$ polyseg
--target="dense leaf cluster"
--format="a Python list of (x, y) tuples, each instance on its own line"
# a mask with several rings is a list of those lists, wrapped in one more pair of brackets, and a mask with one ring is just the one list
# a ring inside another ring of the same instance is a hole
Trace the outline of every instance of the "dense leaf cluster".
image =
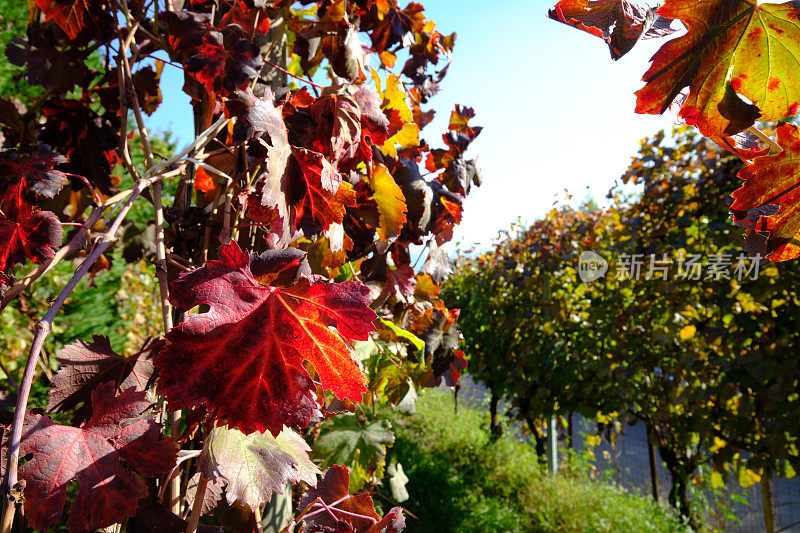
[[(461, 218), (464, 199), (481, 175), (464, 153), (479, 133), (472, 108), (455, 106), (441, 148), (431, 148), (420, 135), (435, 113), (425, 107), (447, 72), (456, 35), (440, 35), (420, 4), (398, 5), (397, 1), (213, 2), (42, 0), (29, 3), (28, 29), (9, 42), (5, 55), (30, 85), (41, 86), (42, 96), (34, 99), (0, 98), (0, 283), (3, 308), (62, 260), (72, 260), (78, 268), (36, 328), (22, 383), (6, 389), (15, 395), (16, 413), (5, 433), (4, 508), (2, 531), (9, 531), (15, 517), (44, 530), (61, 523), (65, 501), (70, 531), (91, 530), (126, 521), (129, 529), (197, 530), (200, 516), (237, 531), (256, 520), (265, 504), (289, 482), (311, 487), (298, 504), (296, 523), (306, 531), (401, 531), (405, 523), (400, 508), (379, 515), (366, 492), (382, 481), (386, 449), (394, 441), (388, 422), (378, 418), (377, 404), (413, 407), (415, 388), (456, 382), (466, 363), (459, 349), (458, 311), (445, 307), (437, 293), (450, 265), (444, 248)], [(154, 262), (163, 322), (156, 340), (125, 333), (141, 343), (122, 354), (113, 350), (109, 337), (120, 332), (92, 331), (93, 338), (76, 339), (58, 354), (47, 414), (25, 411), (40, 352), (59, 309), (80, 280), (108, 269), (112, 260)], [(182, 68), (197, 137), (182, 153), (162, 153), (147, 128), (148, 118), (162, 103), (161, 74), (164, 68)], [(412, 264), (413, 245), (429, 255), (418, 273)], [(328, 468), (320, 481), (317, 462)], [(64, 223), (77, 228), (65, 236)], [(108, 251), (119, 243), (123, 254)], [(77, 480), (77, 495), (67, 488)]]

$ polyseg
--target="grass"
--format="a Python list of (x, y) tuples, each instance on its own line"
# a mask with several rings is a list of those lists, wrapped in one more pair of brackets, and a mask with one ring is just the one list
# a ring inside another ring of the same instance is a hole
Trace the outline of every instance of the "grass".
[(441, 533), (452, 531), (487, 532), (666, 532), (688, 531), (674, 513), (655, 504), (651, 499), (631, 494), (609, 484), (589, 481), (577, 472), (552, 478), (546, 474), (532, 447), (506, 435), (492, 442), (483, 414), (461, 407), (455, 416), (452, 395), (440, 390), (430, 390), (421, 395), (415, 415), (399, 418), (395, 421), (396, 441), (390, 452), (389, 461), (401, 463), (409, 480), (407, 488), (411, 498), (403, 504), (419, 519), (407, 518), (408, 531), (434, 531)]

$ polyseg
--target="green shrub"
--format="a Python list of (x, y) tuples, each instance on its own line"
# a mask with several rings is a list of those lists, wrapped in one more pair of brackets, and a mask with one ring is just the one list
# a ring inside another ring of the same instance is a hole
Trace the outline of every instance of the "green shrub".
[(401, 463), (409, 479), (407, 487), (410, 497), (407, 509), (419, 519), (408, 518), (408, 531), (533, 532), (669, 532), (686, 530), (674, 513), (657, 505), (651, 499), (627, 493), (615, 486), (587, 480), (578, 474), (553, 478), (548, 476), (531, 447), (506, 435), (493, 442), (483, 416), (477, 411), (461, 408), (455, 416), (452, 395), (440, 390), (431, 390), (421, 395), (415, 415), (398, 419), (395, 424), (396, 438), (389, 460)]

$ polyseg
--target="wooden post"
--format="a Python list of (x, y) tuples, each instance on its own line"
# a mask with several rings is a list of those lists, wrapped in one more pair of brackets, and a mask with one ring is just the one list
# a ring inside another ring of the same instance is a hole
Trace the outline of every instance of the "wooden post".
[(547, 452), (549, 471), (552, 476), (556, 476), (558, 469), (557, 439), (556, 422), (556, 416), (552, 416), (548, 419), (547, 428)]
[(770, 467), (766, 467), (761, 482), (762, 505), (765, 523), (765, 533), (775, 533), (776, 529), (774, 500), (772, 492), (772, 471)]
[(649, 423), (646, 425), (647, 431), (647, 442), (650, 472), (652, 492), (652, 496), (656, 502), (659, 502), (658, 477), (655, 451), (655, 447), (653, 443), (654, 438), (654, 434)]

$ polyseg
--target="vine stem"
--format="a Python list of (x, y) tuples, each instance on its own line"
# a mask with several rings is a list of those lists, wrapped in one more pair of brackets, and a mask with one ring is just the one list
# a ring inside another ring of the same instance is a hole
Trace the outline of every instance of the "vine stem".
[(198, 457), (203, 452), (200, 450), (180, 450), (178, 453), (178, 457), (176, 464), (167, 476), (165, 483), (160, 489), (157, 498), (158, 502), (162, 503), (165, 490), (167, 486), (166, 482), (173, 478), (177, 472), (179, 467), (182, 462)]
[(186, 533), (196, 533), (199, 523), (200, 517), (202, 510), (202, 506), (208, 482), (208, 479), (204, 473), (200, 472), (197, 488), (190, 516), (188, 522)]
[(307, 79), (293, 74), (286, 69), (281, 67), (278, 65), (265, 59), (262, 59), (263, 62), (284, 73), (300, 81), (302, 81), (314, 87), (321, 89), (325, 89), (326, 88), (313, 82)]
[[(17, 488), (18, 478), (18, 461), (23, 421), (38, 359), (45, 340), (49, 333), (55, 316), (71, 292), (100, 256), (116, 239), (116, 235), (123, 221), (134, 202), (145, 188), (155, 182), (161, 180), (162, 175), (145, 180), (139, 180), (133, 188), (130, 196), (109, 229), (103, 236), (89, 255), (81, 264), (40, 321), (36, 325), (35, 334), (26, 364), (17, 401), (10, 435), (8, 443), (6, 471), (4, 489), (6, 495), (11, 496)], [(9, 533), (14, 520), (16, 498), (9, 497), (4, 504), (1, 532)]]
[(90, 229), (100, 218), (107, 205), (103, 204), (95, 208), (83, 226), (68, 244), (60, 249), (50, 258), (44, 262), (36, 269), (18, 281), (9, 289), (4, 293), (0, 305), (0, 311), (4, 308), (25, 289), (31, 285), (40, 277), (51, 269), (66, 256), (81, 249)]
[[(160, 181), (154, 185), (153, 190), (156, 241), (156, 274), (159, 286), (159, 294), (163, 325), (165, 335), (173, 328), (172, 311), (169, 301), (169, 290), (167, 274), (167, 266), (164, 227), (164, 218), (162, 200), (162, 189)], [(180, 476), (175, 476), (169, 482), (169, 502), (172, 512), (178, 514), (180, 510), (180, 498), (181, 480)], [(180, 430), (181, 418), (181, 411), (177, 410), (169, 413), (168, 418), (170, 425), (171, 435), (176, 439)]]
[[(55, 316), (71, 292), (96, 261), (114, 242), (119, 229), (135, 201), (146, 188), (166, 178), (180, 173), (182, 169), (166, 170), (190, 153), (205, 145), (224, 125), (228, 120), (223, 114), (219, 119), (176, 156), (149, 167), (145, 173), (146, 178), (138, 179), (133, 187), (107, 200), (95, 209), (90, 219), (98, 220), (103, 211), (108, 207), (127, 198), (126, 202), (107, 231), (100, 239), (88, 257), (82, 262), (42, 319), (37, 324), (33, 341), (26, 364), (17, 401), (8, 444), (7, 462), (3, 486), (6, 497), (0, 529), (0, 533), (10, 533), (13, 523), (16, 505), (20, 500), (17, 495), (18, 483), (18, 464), (22, 427), (38, 358), (45, 340), (49, 333)], [(37, 270), (38, 275), (27, 278), (27, 285), (21, 283), (16, 294), (53, 266), (58, 261), (52, 261), (45, 267)], [(59, 251), (61, 260), (73, 247), (73, 242), (78, 242), (74, 249), (79, 249), (82, 238), (79, 233), (68, 246)], [(85, 231), (94, 224), (87, 221)]]
[[(155, 231), (156, 247), (156, 275), (159, 287), (159, 294), (163, 325), (165, 335), (173, 328), (172, 310), (168, 300), (169, 292), (164, 227), (164, 218), (161, 182), (156, 182), (153, 186), (153, 196)], [(131, 102), (140, 137), (149, 168), (154, 168), (156, 164), (153, 157), (148, 131), (145, 125), (137, 95), (134, 88), (131, 69), (124, 49), (121, 54), (126, 84), (125, 89)], [(180, 476), (175, 476), (169, 481), (170, 506), (172, 513), (180, 513), (180, 496), (181, 480)], [(180, 429), (181, 417), (181, 410), (169, 413), (171, 434), (176, 437)], [(127, 3), (123, 0), (123, 4), (127, 12)], [(135, 167), (131, 170), (136, 173)]]

